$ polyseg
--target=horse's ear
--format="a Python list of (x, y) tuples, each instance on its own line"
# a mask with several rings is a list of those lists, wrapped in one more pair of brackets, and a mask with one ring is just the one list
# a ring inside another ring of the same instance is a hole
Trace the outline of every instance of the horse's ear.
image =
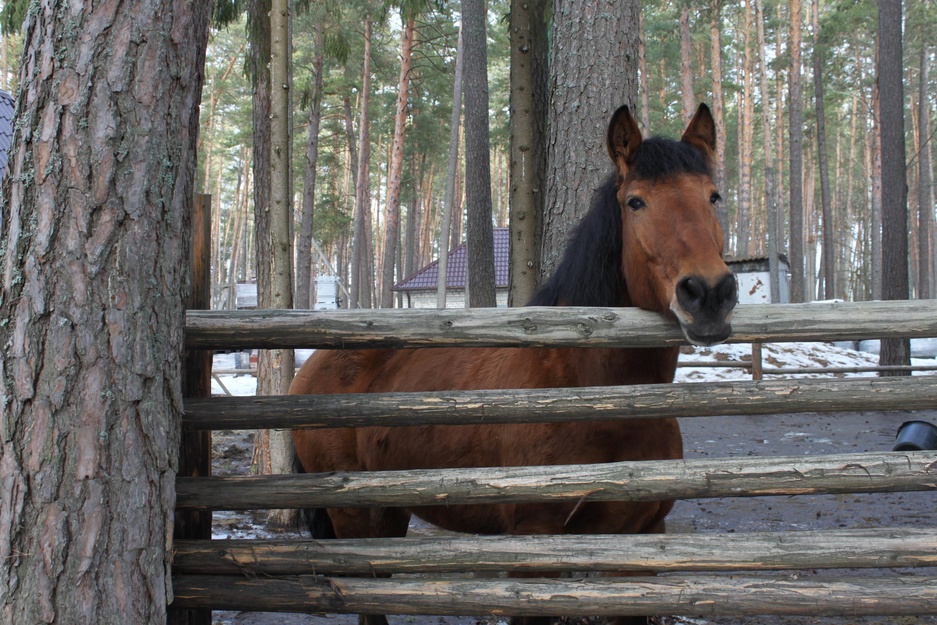
[(715, 154), (716, 146), (716, 139), (715, 124), (710, 110), (706, 104), (700, 104), (696, 113), (682, 136), (681, 140), (692, 145), (701, 151), (712, 162)]
[(628, 106), (624, 105), (615, 111), (610, 121), (607, 133), (607, 147), (610, 158), (614, 162), (621, 173), (626, 172), (632, 157), (642, 141), (641, 131), (635, 120), (631, 114)]

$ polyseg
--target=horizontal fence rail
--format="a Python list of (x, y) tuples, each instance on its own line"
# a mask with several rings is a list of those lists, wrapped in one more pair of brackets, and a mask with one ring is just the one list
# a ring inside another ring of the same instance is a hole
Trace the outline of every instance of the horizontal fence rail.
[(526, 467), (365, 472), (345, 472), (237, 477), (177, 478), (177, 509), (239, 510), (273, 508), (407, 506), (545, 502), (646, 501), (678, 499), (890, 491), (937, 491), (937, 452), (886, 452), (805, 457), (758, 457), (624, 462), (590, 465), (565, 465)]
[[(937, 566), (937, 529), (898, 529), (610, 536), (451, 537), (315, 541), (175, 541), (172, 584), (177, 608), (379, 614), (577, 616), (769, 614), (824, 616), (937, 614), (937, 578), (921, 574), (862, 577), (842, 572), (793, 579), (770, 571)], [(937, 490), (937, 452), (885, 452), (818, 456), (717, 458), (584, 465), (230, 477), (177, 477), (177, 509), (240, 510), (272, 508), (557, 503), (575, 510), (584, 502)], [(928, 409), (937, 406), (937, 383), (925, 378), (794, 380), (560, 389), (185, 399), (183, 427), (189, 430), (479, 424), (819, 412)], [(633, 308), (511, 308), (513, 309), (187, 312), (185, 331), (187, 349), (295, 348), (375, 348), (466, 346), (541, 347), (652, 347), (685, 345), (683, 334), (672, 320)], [(739, 306), (734, 314), (732, 343), (937, 337), (937, 300), (916, 301)], [(627, 571), (664, 575), (618, 579), (443, 579), (438, 577), (369, 579), (394, 573), (441, 575), (458, 572), (567, 571)], [(746, 569), (757, 573), (723, 574)]]
[[(511, 347), (578, 346), (587, 340), (590, 347), (636, 347), (677, 346), (686, 342), (676, 323), (657, 314), (634, 308), (527, 307), (517, 308), (452, 310), (412, 309), (316, 311), (266, 310), (254, 311), (186, 311), (185, 332), (187, 349), (298, 348), (350, 348), (428, 346), (506, 346)], [(778, 305), (739, 305), (733, 315), (733, 333), (728, 343), (850, 340), (868, 338), (916, 338), (937, 336), (937, 300), (915, 300), (911, 301), (837, 302)]]
[(766, 570), (935, 566), (937, 562), (937, 530), (901, 528), (821, 531), (646, 535), (559, 536), (502, 536), (317, 540), (255, 540), (175, 541), (173, 552), (173, 572), (179, 574), (246, 575), (377, 575), (395, 573), (436, 573), (524, 571), (632, 571), (636, 572)]
[(618, 579), (492, 580), (328, 578), (313, 576), (279, 578), (181, 575), (173, 577), (174, 607), (269, 611), (300, 611), (311, 612), (380, 614), (579, 616), (585, 614), (599, 616), (674, 614), (698, 616), (764, 614), (819, 616), (830, 615), (905, 615), (937, 613), (937, 579), (932, 577), (783, 579), (760, 576), (670, 576)]
[(184, 399), (183, 428), (188, 429), (319, 428), (340, 427), (478, 424), (633, 419), (729, 415), (758, 415), (801, 412), (850, 412), (874, 410), (911, 410), (937, 407), (937, 384), (932, 377), (881, 378), (750, 381), (497, 391), (451, 391), (441, 392), (211, 398)]

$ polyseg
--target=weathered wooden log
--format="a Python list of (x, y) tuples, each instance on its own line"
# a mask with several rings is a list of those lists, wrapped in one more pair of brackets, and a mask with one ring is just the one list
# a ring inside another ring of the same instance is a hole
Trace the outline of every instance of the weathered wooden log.
[(934, 378), (921, 377), (747, 381), (733, 381), (699, 384), (675, 384), (547, 389), (297, 396), (209, 398), (186, 399), (183, 427), (189, 429), (313, 428), (338, 427), (544, 422), (728, 415), (751, 415), (802, 412), (850, 412), (868, 410), (926, 409), (937, 406), (937, 383)]
[(547, 579), (525, 580), (482, 579), (398, 579), (328, 578), (309, 576), (280, 578), (182, 575), (173, 577), (174, 606), (240, 610), (379, 614), (595, 616), (674, 614), (699, 616), (776, 614), (817, 616), (836, 615), (908, 615), (937, 613), (937, 579), (930, 577), (821, 578), (793, 579), (763, 576), (674, 576), (616, 579)]
[(466, 504), (590, 501), (646, 501), (698, 498), (862, 492), (937, 490), (937, 451), (919, 452), (893, 452), (815, 456), (725, 458), (528, 467), (425, 470), (196, 478), (177, 478), (177, 508), (201, 508), (219, 510), (322, 507), (451, 505)]
[[(584, 344), (593, 347), (647, 347), (685, 344), (685, 340), (676, 323), (657, 314), (634, 308), (525, 307), (503, 309), (425, 309), (310, 311), (267, 310), (263, 311), (188, 311), (185, 324), (186, 346), (190, 349), (294, 348), (349, 348), (423, 346), (576, 346)], [(733, 317), (733, 334), (727, 342), (772, 342), (937, 336), (937, 300), (843, 302), (776, 305), (738, 305)]]
[(427, 573), (525, 571), (721, 571), (934, 566), (937, 562), (937, 530), (901, 528), (817, 531), (701, 534), (568, 536), (446, 536), (427, 538), (405, 538), (334, 540), (175, 540), (173, 547), (173, 572), (180, 574), (271, 576), (294, 575), (375, 575), (397, 573)]

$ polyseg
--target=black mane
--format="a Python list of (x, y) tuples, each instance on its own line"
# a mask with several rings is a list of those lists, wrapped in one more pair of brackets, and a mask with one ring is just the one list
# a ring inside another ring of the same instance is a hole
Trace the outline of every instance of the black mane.
[[(620, 206), (617, 197), (617, 174), (612, 174), (594, 193), (590, 209), (574, 230), (561, 261), (550, 278), (528, 302), (528, 306), (555, 306), (559, 305), (609, 307), (621, 306), (626, 285), (621, 271), (622, 249), (622, 230)], [(629, 175), (637, 179), (658, 182), (680, 174), (699, 174), (712, 177), (710, 161), (703, 153), (688, 143), (656, 137), (642, 141), (629, 165)]]
[(527, 303), (531, 306), (555, 306), (559, 305), (612, 307), (621, 305), (623, 281), (621, 273), (622, 244), (620, 207), (617, 198), (616, 174), (612, 176), (594, 193), (591, 208), (576, 227), (567, 245), (562, 259), (551, 277)]

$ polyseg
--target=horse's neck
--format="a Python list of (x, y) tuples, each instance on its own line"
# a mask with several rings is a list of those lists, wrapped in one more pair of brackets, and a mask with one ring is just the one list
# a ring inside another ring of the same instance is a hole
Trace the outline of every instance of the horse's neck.
[(669, 383), (673, 381), (680, 348), (618, 348), (583, 348), (573, 350), (579, 377), (583, 386), (607, 386), (633, 384)]
[[(578, 355), (586, 377), (598, 380), (587, 385), (613, 385), (667, 383), (673, 382), (680, 348), (621, 348), (619, 349), (584, 349)], [(634, 307), (627, 285), (622, 282), (620, 307)]]

